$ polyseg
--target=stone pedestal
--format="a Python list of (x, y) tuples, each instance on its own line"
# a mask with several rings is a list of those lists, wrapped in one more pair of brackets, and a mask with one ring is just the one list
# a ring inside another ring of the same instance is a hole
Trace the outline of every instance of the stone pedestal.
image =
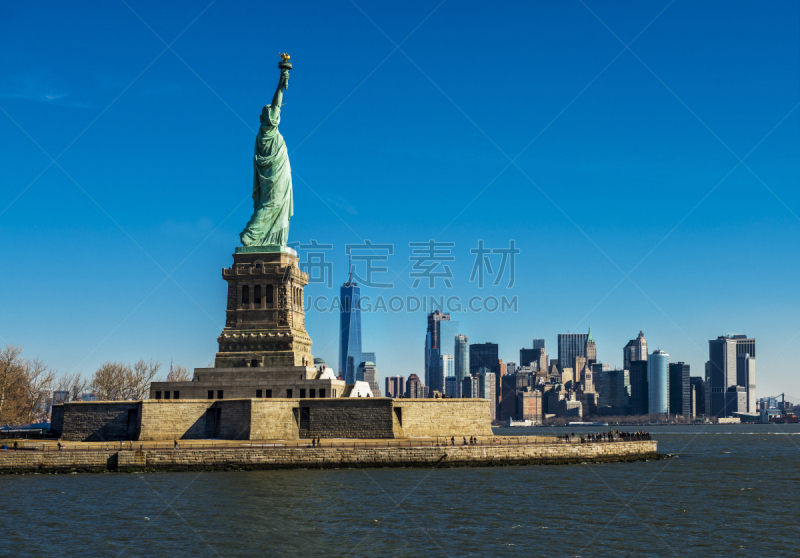
[(313, 357), (310, 351), (312, 342), (306, 331), (303, 303), (303, 289), (308, 282), (308, 275), (300, 270), (297, 264), (298, 258), (292, 249), (278, 247), (244, 247), (236, 250), (232, 267), (222, 270), (222, 277), (228, 282), (228, 290), (225, 328), (218, 338), (219, 350), (215, 359), (215, 368), (245, 368), (302, 367), (298, 374), (313, 366)]

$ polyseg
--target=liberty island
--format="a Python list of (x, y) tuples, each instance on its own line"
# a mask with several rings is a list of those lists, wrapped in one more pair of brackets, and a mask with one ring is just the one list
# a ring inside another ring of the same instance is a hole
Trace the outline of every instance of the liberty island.
[[(51, 429), (70, 448), (88, 452), (43, 452), (0, 458), (0, 470), (99, 470), (222, 468), (232, 465), (249, 468), (345, 467), (360, 464), (375, 466), (483, 465), (623, 461), (658, 457), (656, 442), (643, 436), (576, 440), (542, 436), (511, 441), (493, 437), (491, 426), (493, 400), (478, 398), (395, 398), (375, 396), (369, 383), (349, 378), (339, 379), (331, 368), (311, 354), (312, 341), (305, 327), (303, 292), (310, 279), (299, 267), (296, 252), (287, 246), (290, 220), (294, 214), (291, 169), (285, 140), (279, 130), (283, 92), (287, 90), (292, 64), (284, 53), (279, 64), (280, 78), (271, 103), (262, 108), (253, 157), (253, 213), (240, 235), (241, 245), (234, 250), (232, 266), (221, 269), (227, 288), (225, 325), (218, 338), (214, 367), (196, 368), (190, 381), (151, 382), (148, 400), (71, 402), (53, 405)], [(260, 445), (225, 442), (224, 451), (218, 441), (261, 441)], [(42, 444), (41, 450), (56, 449), (53, 445)]]

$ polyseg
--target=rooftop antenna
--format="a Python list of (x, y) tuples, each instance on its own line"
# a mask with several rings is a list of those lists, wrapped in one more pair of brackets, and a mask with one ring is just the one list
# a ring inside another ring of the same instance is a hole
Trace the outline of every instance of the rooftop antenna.
[(352, 254), (350, 254), (348, 255), (349, 265), (349, 272), (348, 283), (352, 283)]

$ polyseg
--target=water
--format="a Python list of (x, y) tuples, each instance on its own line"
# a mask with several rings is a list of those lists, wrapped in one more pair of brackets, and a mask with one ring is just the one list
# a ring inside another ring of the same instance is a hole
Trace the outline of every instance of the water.
[[(0, 555), (7, 556), (438, 556), (795, 556), (800, 536), (796, 513), (800, 500), (800, 425), (733, 425), (708, 427), (676, 426), (650, 428), (661, 452), (678, 454), (680, 458), (648, 462), (584, 465), (444, 469), (393, 469), (122, 474), (0, 475)], [(598, 427), (544, 429), (496, 429), (497, 433), (529, 434), (603, 431)]]

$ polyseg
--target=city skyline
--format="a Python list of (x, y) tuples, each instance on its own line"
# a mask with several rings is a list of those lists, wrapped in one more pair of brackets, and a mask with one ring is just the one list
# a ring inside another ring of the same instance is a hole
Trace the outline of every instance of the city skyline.
[[(718, 23), (723, 4), (686, 5), (618, 5), (567, 5), (498, 6), (487, 16), (477, 5), (419, 4), (405, 10), (365, 3), (363, 9), (397, 44), (412, 32), (401, 53), (356, 7), (312, 6), (321, 17), (309, 22), (310, 3), (287, 6), (280, 23), (263, 6), (251, 5), (248, 19), (263, 17), (274, 43), (297, 61), (280, 128), (291, 148), (296, 201), (307, 210), (292, 219), (289, 242), (328, 244), (334, 286), (346, 279), (348, 244), (383, 243), (395, 247), (380, 278), (394, 288), (362, 287), (362, 295), (517, 295), (519, 312), (457, 316), (471, 343), (498, 342), (501, 359), (513, 362), (533, 338), (546, 338), (552, 357), (558, 333), (593, 330), (599, 361), (622, 367), (620, 347), (644, 329), (652, 349), (661, 348), (700, 374), (708, 357), (707, 339), (742, 330), (759, 339), (757, 396), (800, 393), (796, 276), (800, 222), (798, 111), (797, 8), (793, 2), (740, 6), (737, 17)], [(163, 45), (125, 5), (39, 9), (22, 4), (8, 7), (0, 42), (12, 54), (1, 63), (8, 82), (0, 89), (0, 130), (8, 140), (9, 165), (0, 202), (0, 232), (8, 261), (58, 269), (58, 281), (9, 273), (0, 304), (0, 342), (18, 344), (62, 373), (91, 373), (107, 360), (133, 362), (144, 357), (196, 368), (215, 358), (209, 347), (223, 325), (224, 287), (206, 279), (218, 271), (249, 214), (253, 119), (272, 94), (270, 80), (248, 77), (264, 65), (260, 38), (241, 31), (236, 16), (216, 4), (172, 46), (186, 64)], [(419, 329), (426, 313), (363, 313), (363, 343), (381, 356), (381, 376), (405, 375), (422, 369)], [(412, 289), (414, 265), (410, 243), (453, 241), (452, 290), (439, 281)], [(480, 240), (494, 250), (516, 243), (516, 283), (507, 289), (509, 269), (499, 286), (487, 275), (484, 289), (469, 280)], [(305, 318), (314, 356), (338, 363), (338, 314), (310, 311)], [(131, 5), (169, 43), (202, 11), (167, 5), (157, 18), (152, 8)], [(500, 102), (489, 103), (473, 76), (489, 66)], [(408, 121), (408, 85), (418, 83), (424, 99), (413, 122)], [(338, 71), (343, 52), (359, 52), (363, 60), (349, 74)], [(730, 274), (733, 248), (750, 254), (750, 263)], [(331, 296), (338, 288), (311, 282), (305, 294)], [(187, 179), (185, 162), (203, 158), (205, 172)], [(631, 47), (647, 67), (623, 47), (598, 18), (626, 43), (650, 25)], [(390, 171), (401, 162), (416, 169), (417, 181)], [(535, 217), (508, 218), (517, 207), (536, 207)], [(548, 273), (548, 269), (575, 269), (576, 262), (586, 273)], [(326, 82), (325, 95), (307, 84)], [(187, 133), (200, 114), (204, 126)], [(40, 246), (50, 247), (42, 263)]]

